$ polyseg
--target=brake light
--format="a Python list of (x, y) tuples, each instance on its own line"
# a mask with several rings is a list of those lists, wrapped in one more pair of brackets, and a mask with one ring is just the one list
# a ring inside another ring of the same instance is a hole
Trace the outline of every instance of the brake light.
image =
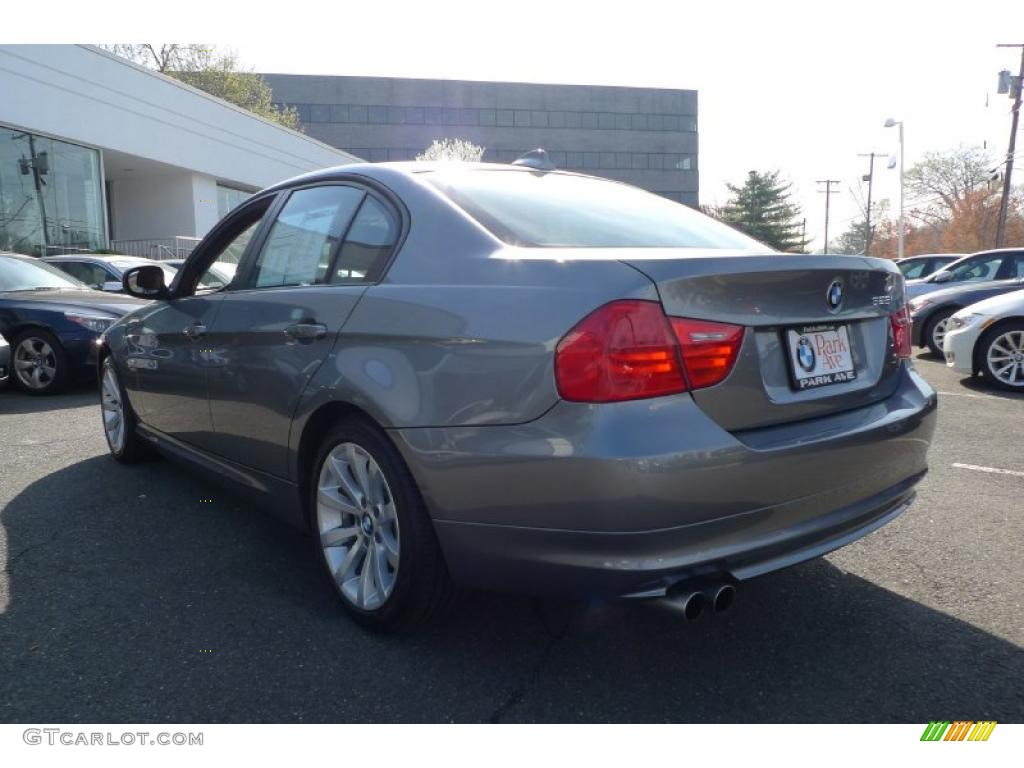
[(725, 379), (735, 363), (743, 336), (743, 326), (704, 321), (666, 317), (659, 303), (639, 300), (622, 300), (605, 305), (584, 318), (557, 345), (555, 357), (555, 376), (560, 395), (567, 400), (583, 402), (608, 402), (655, 397), (714, 385)]
[(686, 385), (681, 366), (678, 346), (659, 303), (639, 300), (621, 300), (600, 307), (577, 324), (557, 345), (555, 357), (555, 376), (560, 395), (567, 400), (585, 402), (609, 402), (653, 397), (686, 391)]
[(893, 336), (895, 353), (898, 358), (909, 359), (912, 353), (911, 332), (912, 320), (909, 305), (905, 305), (896, 312), (890, 315), (890, 320)]
[(742, 343), (744, 328), (736, 325), (681, 318), (670, 318), (671, 325), (680, 346), (685, 371), (691, 388), (696, 389), (715, 385), (724, 380), (732, 370)]

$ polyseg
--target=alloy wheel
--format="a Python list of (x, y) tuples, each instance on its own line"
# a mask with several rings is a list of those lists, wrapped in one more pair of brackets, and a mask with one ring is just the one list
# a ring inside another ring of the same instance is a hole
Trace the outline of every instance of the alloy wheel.
[(1000, 335), (993, 340), (989, 346), (986, 355), (987, 364), (990, 374), (996, 379), (1006, 385), (1017, 388), (1024, 388), (1024, 330), (1011, 330)]
[(43, 390), (53, 382), (57, 374), (57, 361), (55, 352), (45, 340), (37, 337), (26, 337), (18, 344), (14, 352), (14, 369), (20, 383), (30, 390)]
[(942, 354), (944, 340), (948, 332), (951, 321), (951, 316), (941, 319), (935, 323), (932, 330), (932, 340), (936, 348)]
[(115, 371), (109, 365), (104, 371), (101, 383), (101, 406), (105, 432), (109, 446), (114, 453), (120, 452), (124, 446), (125, 434), (124, 409)]
[(395, 503), (386, 479), (377, 462), (367, 451), (355, 443), (343, 442), (333, 448), (323, 461), (318, 478), (316, 508), (317, 528), (323, 555), (337, 587), (345, 599), (360, 610), (371, 611), (382, 607), (391, 595), (397, 580), (400, 548), (400, 535)]

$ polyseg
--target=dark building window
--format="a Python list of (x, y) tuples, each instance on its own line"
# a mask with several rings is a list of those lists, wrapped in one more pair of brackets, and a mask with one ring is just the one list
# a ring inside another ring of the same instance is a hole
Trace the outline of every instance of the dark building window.
[(492, 109), (481, 109), (479, 112), (479, 124), (482, 126), (494, 126), (496, 123), (496, 111)]

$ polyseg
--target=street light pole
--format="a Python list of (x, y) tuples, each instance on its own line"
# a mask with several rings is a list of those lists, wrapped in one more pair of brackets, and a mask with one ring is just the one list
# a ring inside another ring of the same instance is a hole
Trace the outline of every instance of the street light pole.
[(903, 121), (898, 121), (890, 118), (885, 121), (885, 127), (889, 127), (898, 126), (899, 131), (898, 136), (900, 148), (900, 207), (898, 231), (898, 258), (904, 258), (905, 234), (905, 227), (904, 204), (905, 200), (904, 185), (904, 160), (905, 156), (904, 139), (904, 126)]
[(1001, 45), (997, 47), (1022, 47), (1022, 52), (1020, 70), (1012, 112), (1011, 131), (1004, 171), (1003, 188), (997, 222), (996, 241), (995, 248), (1003, 248), (1005, 240), (1006, 220), (1011, 189), (1011, 178), (1013, 169), (1016, 137), (1018, 128), (1022, 97), (1022, 91), (1024, 91), (1024, 45)]

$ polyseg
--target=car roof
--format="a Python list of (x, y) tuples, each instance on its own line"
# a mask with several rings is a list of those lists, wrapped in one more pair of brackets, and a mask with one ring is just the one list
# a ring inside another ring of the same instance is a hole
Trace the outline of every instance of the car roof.
[(397, 174), (408, 178), (431, 172), (450, 170), (480, 170), (531, 173), (550, 173), (595, 179), (611, 183), (624, 184), (613, 179), (593, 176), (559, 168), (541, 171), (533, 167), (499, 163), (459, 161), (392, 161), (394, 162), (359, 163), (320, 169), (285, 180), (262, 190), (259, 194), (274, 192), (296, 186), (340, 179), (354, 175), (361, 176), (383, 183), (389, 178)]

